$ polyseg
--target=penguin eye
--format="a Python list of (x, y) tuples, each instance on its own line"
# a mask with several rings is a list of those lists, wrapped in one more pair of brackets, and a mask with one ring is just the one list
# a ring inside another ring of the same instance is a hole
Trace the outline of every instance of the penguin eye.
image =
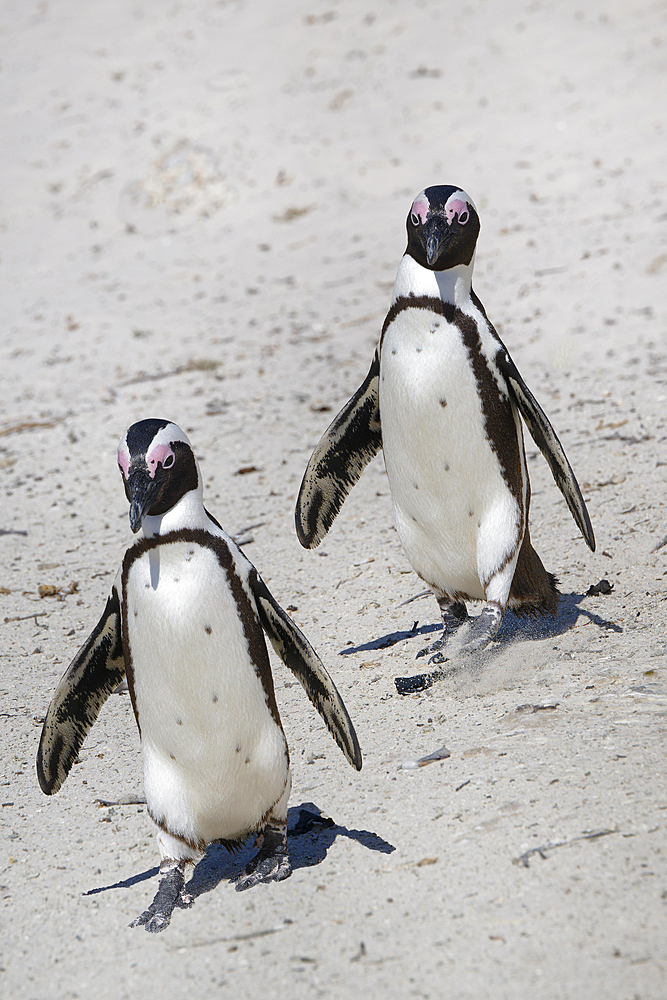
[(171, 454), (166, 456), (162, 464), (164, 469), (170, 468), (174, 463), (175, 459), (173, 454)]
[(413, 212), (411, 214), (411, 221), (414, 226), (415, 226), (419, 225), (420, 221), (419, 217)]
[(458, 221), (460, 225), (464, 225), (468, 222), (469, 218), (469, 213), (466, 208), (458, 217)]

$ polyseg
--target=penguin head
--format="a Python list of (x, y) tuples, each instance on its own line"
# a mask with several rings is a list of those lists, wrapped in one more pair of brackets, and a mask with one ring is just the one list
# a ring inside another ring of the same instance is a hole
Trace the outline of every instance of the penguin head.
[(414, 200), (407, 218), (408, 243), (406, 252), (422, 266), (433, 271), (443, 271), (459, 265), (469, 265), (473, 257), (480, 228), (480, 221), (472, 199), (459, 187), (448, 185), (427, 187)]
[(130, 505), (129, 518), (132, 531), (136, 533), (140, 528), (146, 516), (161, 515), (172, 509), (185, 494), (200, 488), (200, 479), (194, 454), (187, 436), (177, 425), (166, 420), (146, 419), (132, 425), (126, 432), (119, 443), (117, 461), (122, 475), (126, 495)]

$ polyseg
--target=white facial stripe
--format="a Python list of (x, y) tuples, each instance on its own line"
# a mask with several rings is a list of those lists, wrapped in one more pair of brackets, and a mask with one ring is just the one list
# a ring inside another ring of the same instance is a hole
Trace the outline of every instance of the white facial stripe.
[(446, 203), (444, 209), (448, 222), (452, 222), (455, 215), (457, 215), (460, 224), (464, 225), (468, 222), (470, 215), (469, 208), (476, 209), (472, 200), (464, 191), (459, 189), (451, 194)]
[(178, 441), (183, 442), (191, 447), (190, 441), (186, 434), (174, 423), (169, 423), (158, 431), (151, 442), (147, 451), (147, 455), (151, 453), (158, 445), (169, 445), (174, 442)]
[(425, 222), (430, 208), (430, 203), (424, 191), (422, 191), (413, 202), (411, 209), (412, 222), (416, 225)]
[(128, 477), (130, 462), (130, 455), (127, 443), (127, 431), (121, 440), (119, 444), (117, 456), (117, 462), (126, 481)]

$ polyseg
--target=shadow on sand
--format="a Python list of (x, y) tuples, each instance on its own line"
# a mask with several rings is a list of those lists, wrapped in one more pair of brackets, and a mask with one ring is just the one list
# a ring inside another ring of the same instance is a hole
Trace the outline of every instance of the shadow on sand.
[[(421, 692), (440, 680), (459, 674), (481, 674), (485, 666), (511, 644), (522, 641), (531, 641), (548, 639), (563, 635), (573, 627), (579, 618), (584, 618), (602, 630), (620, 633), (623, 628), (580, 606), (587, 594), (570, 593), (561, 595), (557, 617), (523, 618), (510, 611), (506, 613), (493, 645), (476, 653), (462, 657), (457, 654), (456, 646), (447, 646), (443, 651), (444, 659), (437, 669), (414, 675), (395, 677), (395, 685), (398, 693), (404, 695)], [(390, 633), (377, 639), (341, 650), (339, 655), (348, 655), (358, 652), (383, 649), (401, 642), (441, 630), (443, 626), (436, 624), (419, 627), (419, 621), (415, 621), (411, 630)], [(420, 650), (417, 655), (429, 655), (430, 650)]]
[[(621, 627), (580, 606), (587, 595), (574, 593), (561, 595), (557, 617), (526, 618), (518, 616), (509, 609), (506, 613), (501, 626), (495, 638), (497, 642), (509, 642), (541, 640), (562, 635), (572, 628), (581, 616), (605, 631), (623, 632)], [(341, 650), (339, 654), (343, 656), (366, 651), (383, 649), (398, 643), (442, 630), (442, 624), (430, 624), (419, 627), (419, 622), (415, 621), (411, 630), (390, 633), (373, 640)]]
[[(288, 837), (291, 867), (293, 871), (318, 865), (326, 858), (329, 849), (338, 837), (346, 837), (357, 842), (367, 849), (385, 854), (391, 854), (396, 848), (373, 832), (365, 830), (351, 830), (337, 824), (322, 814), (319, 808), (310, 801), (288, 809)], [(186, 889), (196, 897), (212, 890), (222, 881), (232, 879), (256, 853), (255, 838), (251, 837), (234, 855), (217, 843), (210, 845), (204, 857), (197, 865)]]
[[(365, 830), (349, 830), (323, 815), (318, 807), (310, 801), (288, 809), (288, 838), (292, 870), (316, 866), (326, 858), (329, 849), (338, 837), (346, 837), (357, 842), (367, 849), (385, 854), (391, 854), (396, 848), (373, 832)], [(210, 844), (205, 855), (198, 863), (186, 888), (195, 897), (211, 891), (222, 881), (231, 880), (256, 853), (255, 837), (253, 836), (239, 846), (239, 851), (231, 852), (218, 843)], [(88, 890), (83, 895), (93, 895), (116, 889), (129, 888), (159, 874), (158, 866), (115, 883)]]

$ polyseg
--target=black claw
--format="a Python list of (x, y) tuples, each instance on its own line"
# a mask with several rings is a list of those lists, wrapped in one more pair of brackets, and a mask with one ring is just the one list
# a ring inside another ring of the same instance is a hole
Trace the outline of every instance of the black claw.
[(430, 645), (424, 648), (417, 653), (415, 658), (418, 659), (436, 652), (442, 650), (446, 643), (446, 638), (440, 638)]

